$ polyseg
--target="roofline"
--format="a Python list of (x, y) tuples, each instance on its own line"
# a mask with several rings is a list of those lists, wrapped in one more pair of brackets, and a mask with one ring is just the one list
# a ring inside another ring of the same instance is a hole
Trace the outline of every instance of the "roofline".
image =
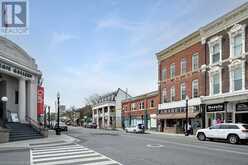
[(138, 100), (151, 97), (155, 96), (159, 94), (158, 90), (157, 90), (155, 91), (154, 91), (143, 94), (129, 98), (122, 101), (122, 103), (126, 103), (126, 102)]

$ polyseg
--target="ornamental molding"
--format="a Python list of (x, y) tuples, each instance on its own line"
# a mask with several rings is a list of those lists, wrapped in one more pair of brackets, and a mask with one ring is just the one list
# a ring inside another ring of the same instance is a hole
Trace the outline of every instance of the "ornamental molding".
[[(212, 22), (201, 28), (200, 29), (201, 39), (202, 43), (205, 43), (206, 39), (210, 37), (223, 30), (227, 29), (235, 24), (237, 24), (242, 21), (248, 18), (248, 2), (228, 13)], [(238, 28), (237, 26), (236, 28)]]

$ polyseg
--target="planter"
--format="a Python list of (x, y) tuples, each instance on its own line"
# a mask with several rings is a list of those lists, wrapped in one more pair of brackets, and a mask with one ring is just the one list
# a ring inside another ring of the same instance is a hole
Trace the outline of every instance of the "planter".
[(39, 130), (41, 131), (40, 132), (43, 137), (48, 137), (48, 129), (47, 128), (43, 128)]

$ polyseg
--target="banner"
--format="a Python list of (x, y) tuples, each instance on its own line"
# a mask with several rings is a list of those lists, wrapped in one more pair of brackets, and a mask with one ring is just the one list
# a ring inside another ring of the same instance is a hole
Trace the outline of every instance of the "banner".
[(38, 86), (38, 96), (37, 100), (38, 98), (37, 103), (37, 116), (39, 116), (43, 114), (44, 114), (44, 87)]

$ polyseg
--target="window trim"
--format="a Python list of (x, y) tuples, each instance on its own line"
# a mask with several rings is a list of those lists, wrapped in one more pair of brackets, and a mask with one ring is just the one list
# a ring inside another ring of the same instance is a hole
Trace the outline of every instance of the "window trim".
[[(199, 68), (199, 53), (196, 53), (192, 54), (192, 71), (197, 71)], [(194, 57), (197, 57), (197, 68), (194, 68), (194, 59), (193, 61)]]
[[(230, 56), (229, 58), (233, 59), (243, 57), (245, 57), (245, 45), (246, 47), (245, 38), (245, 32), (246, 24), (240, 25), (241, 24), (237, 24), (235, 25), (234, 25), (228, 33), (229, 37), (229, 46)], [(235, 37), (240, 34), (241, 34), (242, 42), (242, 52), (240, 56), (235, 57), (234, 54), (234, 47), (233, 49), (234, 43), (234, 37)]]
[[(195, 98), (199, 97), (199, 83), (198, 79), (194, 79), (193, 81), (192, 79), (192, 98)], [(197, 82), (197, 91), (198, 95), (195, 97), (194, 94), (194, 83)]]
[[(210, 58), (209, 62), (209, 66), (210, 65), (217, 65), (222, 63), (222, 36), (215, 36), (214, 38), (210, 39), (209, 43), (208, 41), (209, 51), (209, 60)], [(212, 62), (213, 50), (213, 46), (217, 44), (219, 44), (220, 49), (219, 54), (220, 52), (220, 61), (218, 63), (214, 63), (214, 64)]]
[[(181, 57), (180, 68), (180, 74), (182, 75), (187, 73), (187, 61), (185, 57), (183, 57), (182, 59)], [(185, 69), (183, 66), (184, 63), (185, 67)], [(184, 72), (183, 68), (184, 69), (186, 70)]]
[(165, 66), (163, 69), (162, 67), (161, 75), (161, 79), (162, 81), (166, 80), (167, 75), (166, 77), (166, 72), (167, 70)]
[[(172, 101), (175, 101), (176, 100), (176, 92), (175, 92), (175, 86), (173, 86), (170, 88), (170, 101), (172, 102)], [(173, 91), (174, 97), (175, 97), (175, 99), (174, 100), (172, 99), (172, 91)], [(174, 89), (172, 90), (172, 89)]]
[[(176, 70), (175, 63), (171, 63), (173, 64), (170, 64), (170, 79), (174, 79), (176, 74)], [(174, 69), (174, 75), (172, 77), (172, 66), (175, 66), (173, 67)]]
[[(217, 94), (222, 94), (222, 71), (221, 67), (217, 67), (215, 68), (211, 71), (209, 73), (210, 80), (209, 83), (210, 81), (209, 89), (210, 93), (209, 91), (210, 96), (219, 95)], [(213, 92), (213, 75), (218, 73), (219, 75), (219, 85), (220, 83), (219, 89), (219, 93), (215, 94)]]
[(237, 60), (233, 61), (228, 67), (229, 67), (229, 92), (235, 92), (234, 87), (234, 78), (233, 73), (234, 69), (239, 68), (237, 67), (241, 67), (242, 73), (242, 86), (241, 90), (235, 90), (238, 91), (245, 90), (245, 61)]
[[(183, 100), (185, 100), (187, 95), (186, 90), (186, 86), (185, 82), (181, 82), (180, 85), (180, 99)], [(182, 96), (182, 88), (183, 90), (182, 85), (184, 85), (185, 94), (185, 98), (183, 99)]]

